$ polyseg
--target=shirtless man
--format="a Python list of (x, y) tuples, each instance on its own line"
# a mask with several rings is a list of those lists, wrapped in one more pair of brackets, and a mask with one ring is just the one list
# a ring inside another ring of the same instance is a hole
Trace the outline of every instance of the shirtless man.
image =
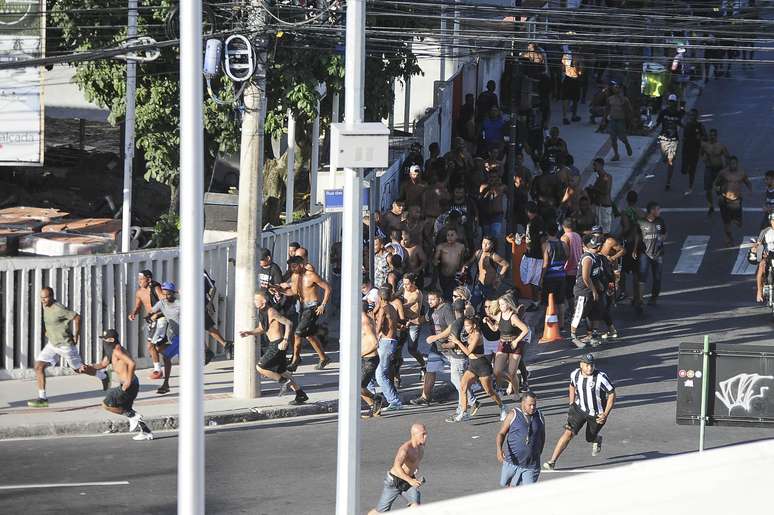
[(504, 278), (506, 277), (510, 267), (506, 260), (496, 253), (496, 242), (494, 237), (490, 235), (484, 235), (482, 241), (482, 247), (471, 257), (466, 266), (476, 263), (477, 271), (471, 298), (471, 303), (477, 311), (484, 300), (495, 298)]
[(424, 483), (426, 479), (416, 477), (424, 453), (424, 449), (428, 436), (427, 430), (424, 425), (416, 423), (412, 425), (410, 432), (410, 439), (399, 447), (392, 466), (385, 477), (383, 491), (375, 509), (370, 511), (369, 515), (390, 511), (393, 503), (400, 496), (405, 496), (409, 506), (418, 506), (420, 502), (420, 496), (419, 487)]
[(139, 381), (135, 373), (136, 363), (119, 343), (117, 330), (109, 329), (102, 333), (101, 337), (103, 348), (103, 356), (102, 361), (91, 366), (94, 370), (103, 370), (112, 365), (113, 374), (119, 378), (121, 385), (108, 390), (102, 404), (103, 409), (112, 413), (122, 415), (128, 418), (130, 432), (141, 431), (132, 438), (137, 441), (150, 440), (155, 439), (149, 427), (142, 421), (142, 416), (133, 410), (133, 403), (139, 391)]
[[(280, 285), (286, 293), (297, 297), (301, 303), (301, 311), (299, 315), (299, 323), (295, 330), (292, 360), (287, 369), (294, 372), (300, 361), (300, 354), (303, 337), (307, 339), (319, 357), (319, 362), (314, 369), (321, 370), (331, 362), (326, 355), (319, 340), (315, 334), (317, 318), (323, 314), (331, 296), (331, 286), (317, 274), (305, 266), (303, 258), (297, 255), (287, 259), (288, 268), (291, 273), (288, 281)], [(319, 296), (318, 288), (323, 289), (323, 298), (321, 303)]]
[(735, 223), (738, 227), (742, 228), (742, 186), (746, 185), (749, 191), (752, 192), (752, 186), (749, 178), (746, 173), (738, 164), (738, 159), (734, 156), (730, 156), (728, 160), (728, 167), (722, 170), (718, 175), (712, 187), (720, 190), (719, 205), (720, 212), (724, 227), (726, 242), (729, 247), (732, 243), (731, 223)]
[[(160, 284), (153, 280), (153, 275), (150, 270), (146, 269), (138, 272), (138, 287), (135, 293), (135, 304), (133, 309), (128, 316), (129, 321), (134, 321), (142, 309), (145, 316), (151, 313), (153, 307), (163, 296)], [(162, 366), (156, 346), (153, 344), (156, 327), (156, 321), (151, 319), (146, 319), (145, 334), (147, 349), (152, 359), (153, 369), (149, 376), (150, 379), (158, 380), (163, 378)]]
[(409, 231), (405, 230), (402, 233), (402, 238), (401, 243), (407, 254), (407, 258), (404, 262), (404, 267), (407, 273), (414, 273), (421, 277), (424, 273), (424, 271), (427, 261), (427, 257), (424, 250), (413, 237)]
[(422, 292), (419, 288), (418, 275), (411, 273), (407, 273), (403, 278), (403, 287), (402, 298), (406, 329), (405, 334), (408, 341), (408, 351), (411, 356), (415, 358), (423, 374), (425, 370), (425, 361), (418, 349), (419, 335), (421, 324), (421, 315), (424, 297)]
[(705, 163), (704, 188), (708, 205), (708, 216), (714, 212), (714, 183), (720, 171), (726, 167), (729, 153), (725, 145), (718, 141), (718, 136), (717, 129), (710, 129), (708, 141), (702, 142), (700, 152), (704, 159)]
[(370, 383), (374, 380), (376, 371), (380, 362), (378, 352), (378, 343), (373, 320), (368, 312), (369, 305), (364, 302), (363, 311), (361, 315), (362, 336), (361, 347), (361, 399), (368, 405), (368, 411), (360, 418), (367, 419), (381, 414), (381, 399), (368, 390)]
[(453, 229), (448, 229), (446, 235), (446, 241), (437, 245), (434, 257), (434, 265), (438, 268), (439, 282), (444, 298), (450, 301), (452, 297), (452, 292), (457, 285), (456, 274), (461, 271), (465, 262), (465, 257), (467, 250), (464, 244), (460, 243), (457, 239), (457, 231)]
[(376, 371), (376, 380), (388, 405), (381, 412), (396, 411), (403, 407), (397, 391), (389, 375), (389, 370), (392, 364), (392, 359), (397, 349), (398, 342), (397, 338), (400, 324), (398, 313), (392, 303), (393, 297), (392, 289), (388, 286), (384, 286), (379, 289), (379, 296), (374, 313), (376, 325), (376, 333), (379, 339), (378, 346), (379, 364)]
[(421, 207), (416, 205), (409, 208), (404, 230), (411, 236), (411, 240), (419, 247), (423, 249), (427, 255), (428, 251), (432, 251), (432, 247), (433, 233), (433, 224), (423, 216)]
[(292, 332), (292, 323), (270, 305), (270, 295), (265, 290), (261, 290), (254, 295), (254, 304), (258, 314), (258, 325), (252, 330), (239, 331), (240, 337), (244, 338), (252, 336), (259, 336), (265, 334), (268, 340), (268, 347), (256, 366), (257, 372), (265, 378), (278, 381), (281, 386), (280, 391), (281, 396), (289, 388), (295, 392), (295, 398), (288, 404), (299, 405), (308, 400), (308, 396), (293, 379), (287, 368), (286, 351)]
[(395, 310), (397, 317), (397, 325), (395, 335), (397, 342), (396, 350), (393, 355), (389, 374), (391, 379), (394, 383), (396, 390), (400, 388), (400, 367), (403, 363), (402, 356), (402, 350), (406, 340), (406, 319), (403, 304), (403, 300), (396, 292), (400, 286), (401, 289), (403, 285), (402, 274), (397, 285), (390, 284), (391, 292), (390, 303)]

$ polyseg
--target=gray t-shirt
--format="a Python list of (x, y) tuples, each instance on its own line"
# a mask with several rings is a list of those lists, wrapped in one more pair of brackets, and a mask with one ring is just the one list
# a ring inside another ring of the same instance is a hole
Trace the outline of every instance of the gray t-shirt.
[(168, 324), (167, 329), (167, 337), (170, 341), (173, 336), (179, 335), (180, 305), (179, 299), (175, 299), (175, 302), (170, 302), (165, 299), (161, 299), (152, 308), (154, 312), (159, 311), (163, 314), (166, 319)]
[[(452, 308), (448, 303), (444, 302), (440, 307), (433, 310), (429, 313), (434, 329), (434, 334), (438, 334), (442, 332), (454, 322), (455, 320), (454, 314)], [(438, 346), (447, 342), (446, 337), (435, 342), (433, 350), (437, 352)]]
[(638, 221), (642, 237), (642, 250), (645, 255), (652, 259), (657, 259), (663, 255), (664, 239), (666, 232), (666, 227), (662, 217), (656, 217), (653, 222), (643, 219)]

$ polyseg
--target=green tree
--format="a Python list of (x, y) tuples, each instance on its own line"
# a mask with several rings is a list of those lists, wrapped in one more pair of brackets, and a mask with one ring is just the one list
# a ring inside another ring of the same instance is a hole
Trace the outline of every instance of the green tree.
[[(335, 40), (311, 36), (300, 29), (274, 33), (268, 67), (266, 132), (279, 137), (285, 130), (288, 107), (292, 110), (297, 120), (299, 146), (304, 150), (310, 146), (308, 125), (315, 118), (318, 96), (314, 88), (320, 82), (325, 82), (330, 93), (343, 90), (344, 55), (335, 51)], [(136, 145), (146, 160), (146, 177), (169, 185), (173, 190), (171, 209), (175, 210), (179, 168), (179, 50), (175, 47), (165, 47), (157, 61), (138, 63), (136, 126)], [(47, 53), (82, 51), (113, 47), (126, 40), (126, 0), (48, 0)], [(378, 120), (386, 117), (393, 100), (392, 85), (394, 79), (421, 73), (410, 47), (411, 36), (408, 30), (406, 37), (396, 38), (394, 45), (383, 46), (384, 51), (370, 50), (367, 57), (365, 97), (367, 120)], [(76, 64), (75, 79), (88, 100), (110, 110), (110, 123), (122, 123), (125, 115), (125, 63), (118, 59), (103, 59)], [(205, 160), (210, 165), (219, 154), (238, 152), (240, 137), (238, 112), (232, 107), (219, 105), (207, 98), (205, 109)], [(171, 0), (139, 0), (138, 33), (162, 41), (169, 39), (166, 29), (170, 14), (178, 3)], [(211, 12), (215, 31), (233, 30), (248, 34), (244, 13), (232, 6)], [(233, 85), (224, 79), (213, 85), (222, 99), (233, 98)], [(379, 19), (380, 25), (404, 23), (394, 18)], [(324, 113), (330, 113), (330, 94), (326, 97)], [(323, 116), (323, 128), (329, 121), (329, 116)], [(296, 169), (304, 165), (300, 158)]]

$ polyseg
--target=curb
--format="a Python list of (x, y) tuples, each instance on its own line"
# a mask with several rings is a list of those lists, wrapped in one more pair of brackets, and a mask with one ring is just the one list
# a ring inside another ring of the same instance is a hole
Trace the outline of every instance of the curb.
[[(309, 403), (298, 406), (282, 406), (267, 408), (254, 407), (231, 411), (207, 413), (204, 417), (205, 427), (209, 427), (276, 419), (280, 419), (338, 412), (338, 400)], [(0, 440), (39, 437), (86, 435), (96, 435), (108, 433), (129, 433), (128, 421), (110, 419), (106, 417), (101, 420), (82, 422), (55, 423), (31, 425), (0, 429)], [(151, 417), (143, 420), (153, 431), (174, 430), (178, 429), (178, 414), (166, 416)], [(434, 388), (434, 398), (445, 402), (458, 395), (456, 391), (449, 383), (443, 383)], [(417, 397), (413, 389), (412, 391), (401, 394), (401, 400), (407, 405), (409, 399)]]

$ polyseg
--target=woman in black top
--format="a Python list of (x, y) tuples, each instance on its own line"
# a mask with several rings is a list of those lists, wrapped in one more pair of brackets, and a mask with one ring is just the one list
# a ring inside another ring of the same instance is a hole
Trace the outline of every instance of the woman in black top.
[(467, 392), (473, 382), (478, 380), (486, 393), (496, 404), (500, 409), (500, 419), (504, 420), (507, 413), (498, 395), (494, 390), (492, 382), (493, 371), (490, 363), (484, 354), (484, 344), (483, 337), (479, 329), (477, 320), (473, 317), (466, 317), (464, 321), (460, 339), (451, 334), (449, 340), (453, 343), (468, 357), (469, 363), (461, 379), (460, 390), (460, 415), (453, 417), (454, 422), (459, 422), (468, 419), (467, 410), (468, 406), (467, 397)]
[(529, 333), (529, 327), (520, 319), (519, 314), (524, 308), (518, 305), (510, 294), (506, 294), (498, 299), (500, 314), (498, 321), (498, 326), (500, 333), (500, 344), (495, 355), (495, 364), (494, 371), (496, 379), (502, 383), (508, 382), (508, 394), (512, 393), (518, 395), (519, 389), (519, 380), (517, 373), (523, 354), (523, 342)]

